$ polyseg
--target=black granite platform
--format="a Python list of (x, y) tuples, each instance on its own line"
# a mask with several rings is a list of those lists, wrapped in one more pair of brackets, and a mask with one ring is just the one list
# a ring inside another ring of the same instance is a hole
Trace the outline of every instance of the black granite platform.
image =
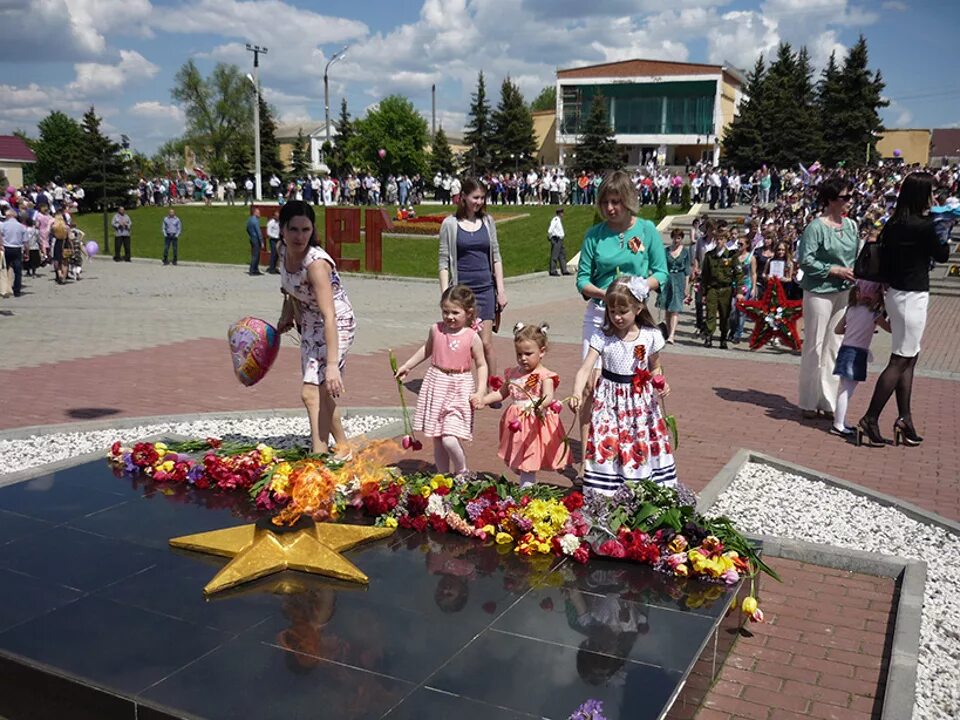
[[(565, 720), (584, 700), (601, 699), (608, 719), (657, 720), (692, 716), (708, 678), (719, 670), (737, 617), (724, 615), (737, 590), (692, 581), (682, 584), (642, 566), (605, 560), (584, 566), (556, 558), (519, 559), (507, 546), (487, 546), (455, 535), (423, 535), (400, 530), (389, 539), (350, 551), (347, 556), (371, 578), (366, 590), (294, 572), (273, 576), (209, 601), (201, 590), (226, 560), (168, 549), (170, 537), (246, 523), (255, 518), (246, 504), (226, 496), (153, 486), (149, 481), (114, 477), (106, 463), (96, 461), (0, 489), (0, 716), (9, 720), (162, 720), (170, 718), (297, 718), (476, 719), (545, 717)], [(685, 683), (697, 660), (708, 677)]]

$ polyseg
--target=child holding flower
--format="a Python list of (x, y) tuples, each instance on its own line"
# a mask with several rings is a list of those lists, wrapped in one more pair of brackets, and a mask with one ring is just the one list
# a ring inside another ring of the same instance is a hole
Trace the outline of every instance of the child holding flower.
[(573, 394), (569, 402), (572, 409), (578, 410), (583, 390), (598, 359), (602, 362), (602, 370), (594, 392), (589, 429), (584, 447), (584, 486), (611, 495), (627, 480), (649, 480), (672, 487), (678, 484), (667, 425), (657, 399), (669, 393), (669, 387), (663, 379), (659, 355), (665, 341), (644, 302), (649, 290), (646, 280), (640, 277), (622, 277), (610, 285), (605, 295), (605, 322), (601, 331), (593, 335), (587, 355), (576, 376)]
[(570, 453), (565, 438), (565, 432), (559, 416), (562, 405), (553, 399), (560, 377), (540, 364), (547, 350), (547, 325), (529, 326), (518, 323), (514, 328), (514, 336), (517, 366), (504, 372), (505, 383), (494, 377), (491, 384), (495, 389), (484, 396), (484, 404), (498, 402), (509, 397), (514, 401), (502, 415), (500, 423), (500, 443), (498, 453), (508, 467), (519, 474), (521, 489), (535, 484), (537, 470), (561, 470), (570, 463)]

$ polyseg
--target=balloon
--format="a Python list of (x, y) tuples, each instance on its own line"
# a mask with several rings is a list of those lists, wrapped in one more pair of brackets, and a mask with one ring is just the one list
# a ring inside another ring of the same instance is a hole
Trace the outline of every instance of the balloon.
[(274, 326), (261, 319), (247, 316), (231, 325), (228, 331), (228, 338), (234, 370), (239, 381), (246, 386), (252, 386), (262, 379), (273, 364), (279, 352), (281, 335)]
[(902, 154), (900, 149), (894, 149), (893, 153), (894, 157), (898, 157), (898, 159), (901, 155)]
[(387, 153), (385, 149), (383, 148), (382, 148), (378, 150), (378, 155), (381, 159), (385, 158), (385, 157)]
[(88, 256), (91, 257), (95, 256), (99, 251), (99, 245), (95, 241), (91, 240), (85, 244), (85, 250)]

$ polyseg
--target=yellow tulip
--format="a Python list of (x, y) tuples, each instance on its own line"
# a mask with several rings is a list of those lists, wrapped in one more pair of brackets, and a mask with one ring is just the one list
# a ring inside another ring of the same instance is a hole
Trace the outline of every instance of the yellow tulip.
[(159, 465), (159, 469), (165, 472), (171, 472), (174, 468), (174, 461), (168, 460)]
[(495, 532), (495, 527), (492, 525), (488, 524), (488, 525), (483, 526), (482, 531), (488, 535), (493, 535)]
[(395, 528), (398, 526), (398, 522), (396, 518), (392, 517), (388, 517), (385, 521), (385, 526), (391, 528)]
[(689, 574), (689, 567), (685, 564), (681, 564), (676, 567), (674, 571), (677, 576), (683, 577), (687, 577)]
[(513, 542), (513, 537), (509, 533), (503, 532), (497, 532), (495, 539), (497, 544), (505, 545)]
[(432, 489), (428, 486), (426, 485), (421, 488), (420, 493), (424, 498), (426, 498), (430, 496), (432, 492)]
[(758, 607), (758, 602), (753, 596), (749, 596), (744, 599), (742, 604), (741, 609), (744, 614), (749, 616), (753, 615), (756, 611)]

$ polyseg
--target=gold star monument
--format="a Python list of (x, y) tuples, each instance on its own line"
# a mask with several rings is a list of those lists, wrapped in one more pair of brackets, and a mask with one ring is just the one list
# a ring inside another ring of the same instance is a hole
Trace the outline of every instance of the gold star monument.
[(275, 530), (267, 523), (251, 524), (174, 538), (169, 541), (172, 547), (234, 558), (204, 587), (204, 594), (209, 595), (275, 573), (289, 569), (318, 574), (355, 583), (368, 584), (368, 577), (340, 553), (367, 541), (385, 538), (394, 532), (393, 528), (302, 521), (294, 528)]

